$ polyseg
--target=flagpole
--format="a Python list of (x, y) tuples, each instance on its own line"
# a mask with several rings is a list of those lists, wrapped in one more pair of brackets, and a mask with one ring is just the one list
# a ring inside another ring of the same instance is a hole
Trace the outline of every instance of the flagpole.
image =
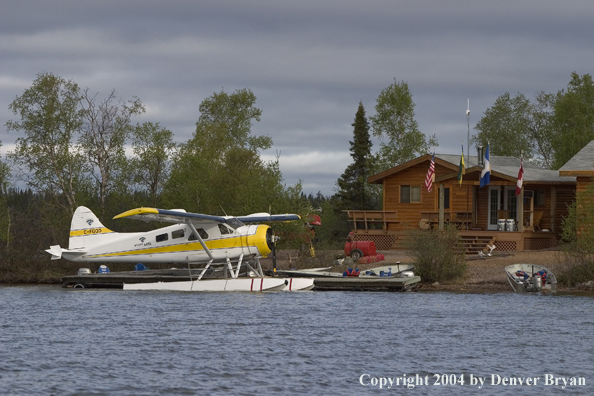
[(467, 124), (468, 128), (467, 139), (467, 155), (471, 156), (470, 155), (469, 146), (470, 134), (469, 129), (470, 122), (469, 124), (470, 116), (469, 103), (469, 99), (468, 99), (466, 115), (467, 117)]

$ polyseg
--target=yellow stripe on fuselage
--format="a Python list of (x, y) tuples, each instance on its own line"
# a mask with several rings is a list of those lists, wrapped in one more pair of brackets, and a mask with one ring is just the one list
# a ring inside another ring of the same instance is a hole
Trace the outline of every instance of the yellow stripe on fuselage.
[(70, 233), (70, 237), (93, 235), (109, 233), (114, 232), (104, 227), (102, 228), (92, 228), (77, 230), (72, 230)]

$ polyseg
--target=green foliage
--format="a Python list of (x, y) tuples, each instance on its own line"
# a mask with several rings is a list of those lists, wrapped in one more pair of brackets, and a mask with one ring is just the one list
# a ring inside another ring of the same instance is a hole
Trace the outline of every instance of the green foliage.
[(551, 123), (553, 96), (542, 92), (538, 93), (534, 103), (519, 92), (514, 98), (507, 92), (497, 98), (492, 107), (486, 110), (484, 115), (475, 128), (479, 133), (471, 138), (471, 144), (486, 147), (489, 143), (491, 155), (508, 156), (519, 158), (523, 155), (525, 159), (539, 163), (546, 168), (550, 168), (553, 154), (552, 143), (552, 127)]
[(132, 143), (134, 155), (130, 162), (130, 170), (134, 175), (134, 182), (143, 190), (147, 191), (153, 206), (157, 206), (157, 198), (169, 176), (170, 166), (170, 159), (176, 149), (176, 145), (173, 140), (173, 133), (169, 130), (161, 126), (157, 123), (146, 122), (141, 125), (137, 125), (133, 132)]
[(376, 172), (384, 170), (413, 159), (419, 155), (428, 153), (431, 147), (437, 146), (437, 140), (434, 134), (427, 140), (426, 136), (418, 130), (418, 125), (414, 117), (414, 103), (407, 83), (394, 80), (393, 84), (382, 90), (377, 99), (377, 103), (375, 107), (376, 115), (370, 117), (374, 136), (381, 138), (380, 149), (376, 156)]
[(508, 92), (507, 92), (497, 98), (493, 106), (485, 111), (485, 114), (474, 128), (479, 131), (478, 136), (473, 136), (470, 143), (486, 147), (490, 143), (490, 151), (492, 155), (520, 157), (522, 152), (524, 152), (524, 157), (529, 160), (532, 158), (531, 143), (529, 139), (527, 131), (528, 127), (528, 115), (530, 107), (530, 101), (521, 93), (512, 98)]
[(553, 147), (554, 127), (553, 120), (555, 95), (546, 93), (542, 91), (536, 95), (536, 102), (531, 103), (531, 111), (528, 128), (532, 141), (532, 151), (534, 160), (547, 169), (552, 169), (555, 149)]
[(444, 231), (431, 230), (427, 231), (419, 230), (414, 230), (410, 232), (409, 248), (411, 256), (414, 257), (415, 272), (421, 277), (424, 282), (440, 282), (453, 280), (464, 276), (467, 266), (464, 251), (463, 251), (458, 233), (455, 227), (449, 227)]
[(196, 131), (192, 139), (181, 146), (179, 152), (173, 159), (171, 176), (163, 191), (165, 202), (174, 203), (189, 210), (213, 214), (225, 212), (229, 214), (241, 214), (266, 211), (281, 206), (285, 193), (278, 161), (263, 162), (259, 151), (270, 147), (273, 141), (268, 137), (256, 137), (251, 135), (251, 121), (260, 119), (261, 111), (255, 107), (255, 97), (249, 89), (242, 89), (230, 94), (224, 92), (216, 93), (202, 102), (200, 109), (202, 113), (196, 125)]
[(322, 210), (320, 215), (322, 225), (316, 229), (317, 236), (319, 240), (317, 247), (321, 249), (344, 249), (344, 245), (347, 237), (351, 229), (351, 224), (349, 223), (347, 214), (343, 212), (339, 209), (339, 204), (333, 199), (332, 199), (321, 202), (320, 207)]
[(354, 121), (353, 141), (350, 142), (351, 146), (350, 150), (353, 161), (346, 169), (337, 182), (339, 190), (336, 196), (339, 206), (344, 209), (357, 209), (361, 210), (370, 209), (375, 209), (378, 201), (377, 197), (373, 196), (373, 191), (367, 182), (367, 178), (372, 175), (373, 168), (371, 150), (372, 145), (369, 132), (369, 124), (365, 115), (364, 105), (360, 102)]
[(206, 133), (203, 137), (208, 141), (203, 143), (217, 144), (218, 152), (226, 146), (235, 147), (244, 147), (256, 150), (265, 150), (272, 147), (272, 138), (265, 136), (251, 136), (251, 126), (252, 120), (260, 122), (261, 110), (255, 107), (256, 98), (251, 90), (244, 88), (228, 94), (222, 90), (205, 99), (200, 105), (199, 110), (201, 114), (197, 124), (196, 136), (200, 135), (203, 127), (207, 129), (214, 125), (219, 126), (224, 133), (220, 134)]
[(13, 130), (21, 133), (25, 136), (17, 138), (15, 151), (8, 156), (26, 179), (27, 185), (36, 191), (48, 194), (53, 197), (55, 203), (73, 213), (77, 205), (78, 191), (83, 191), (87, 188), (89, 167), (80, 147), (72, 142), (82, 126), (84, 113), (78, 106), (82, 97), (77, 84), (49, 73), (43, 73), (38, 75), (32, 86), (10, 104), (9, 108), (16, 115), (20, 116), (20, 121), (8, 121), (6, 126), (9, 131)]
[(554, 116), (553, 121), (555, 133), (553, 139), (553, 147), (555, 147), (555, 152), (553, 164), (553, 169), (558, 169), (567, 162), (588, 143), (594, 139), (594, 83), (591, 76), (588, 74), (581, 76), (574, 72), (568, 85), (566, 92), (562, 90), (557, 93), (554, 105)]
[(594, 199), (594, 183), (590, 183), (585, 190), (577, 194), (576, 200), (573, 204), (569, 206), (568, 215), (563, 219), (562, 234), (562, 239), (563, 269), (559, 277), (559, 281), (567, 284), (574, 285), (577, 283), (594, 280)]

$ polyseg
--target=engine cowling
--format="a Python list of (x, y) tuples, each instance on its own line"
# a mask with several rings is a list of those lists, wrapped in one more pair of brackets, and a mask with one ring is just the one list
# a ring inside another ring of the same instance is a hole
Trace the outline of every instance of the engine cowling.
[(256, 226), (251, 226), (247, 227), (247, 250), (251, 253), (259, 255), (265, 257), (272, 252), (274, 242), (272, 229), (266, 225), (258, 225)]

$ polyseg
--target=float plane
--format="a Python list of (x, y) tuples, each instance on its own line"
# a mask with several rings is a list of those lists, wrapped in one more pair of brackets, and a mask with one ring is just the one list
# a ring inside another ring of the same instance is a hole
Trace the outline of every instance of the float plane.
[[(105, 227), (89, 208), (82, 206), (77, 208), (72, 218), (68, 250), (54, 244), (47, 251), (53, 260), (62, 258), (76, 262), (90, 262), (169, 263), (187, 266), (191, 280), (184, 281), (132, 283), (124, 283), (124, 290), (237, 291), (309, 290), (313, 289), (313, 279), (306, 280), (269, 277), (264, 276), (259, 259), (275, 252), (276, 237), (270, 226), (256, 223), (300, 220), (299, 216), (294, 214), (278, 215), (259, 213), (243, 216), (216, 216), (186, 212), (183, 208), (169, 210), (144, 207), (130, 210), (115, 216), (114, 219), (126, 218), (147, 221), (174, 223), (169, 226), (146, 232), (122, 233), (113, 231)], [(192, 275), (191, 266), (200, 270)]]

